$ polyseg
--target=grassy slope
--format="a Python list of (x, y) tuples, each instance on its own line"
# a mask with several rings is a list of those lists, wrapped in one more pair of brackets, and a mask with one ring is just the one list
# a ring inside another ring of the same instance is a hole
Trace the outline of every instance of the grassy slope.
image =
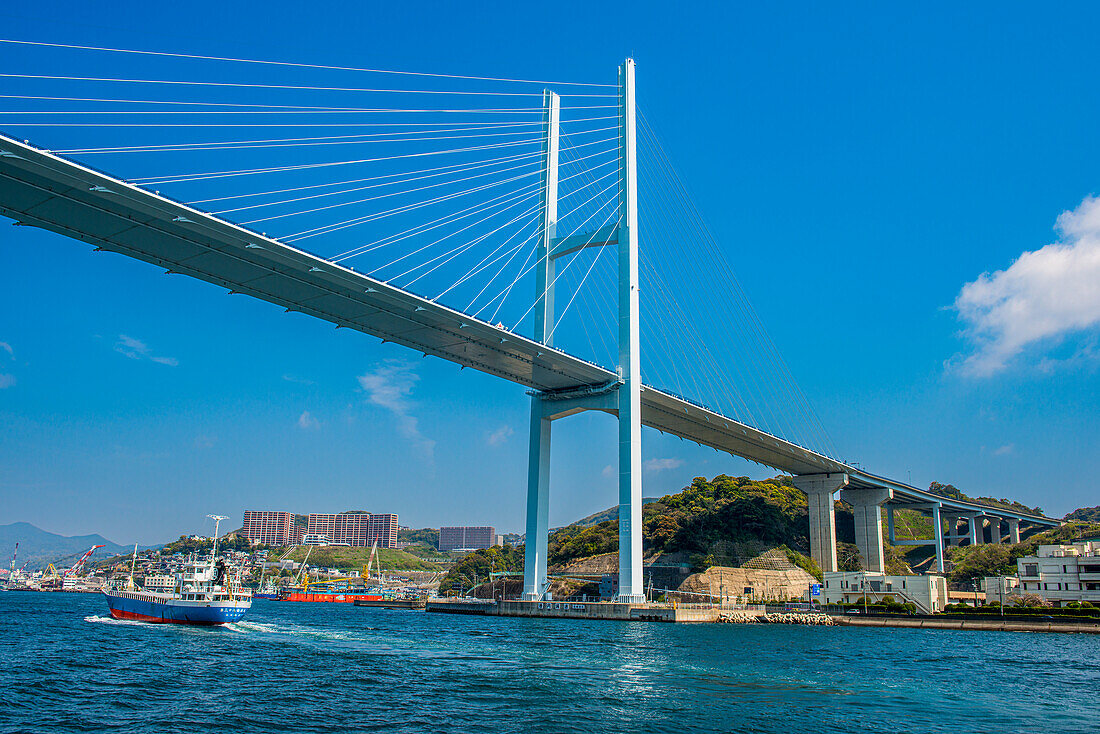
[[(344, 570), (361, 570), (366, 565), (370, 555), (370, 548), (331, 546), (314, 547), (309, 557), (309, 565), (319, 567), (332, 567)], [(376, 565), (387, 570), (422, 570), (431, 571), (438, 570), (440, 566), (400, 550), (378, 548)], [(307, 552), (307, 547), (297, 547), (286, 559), (302, 562)]]

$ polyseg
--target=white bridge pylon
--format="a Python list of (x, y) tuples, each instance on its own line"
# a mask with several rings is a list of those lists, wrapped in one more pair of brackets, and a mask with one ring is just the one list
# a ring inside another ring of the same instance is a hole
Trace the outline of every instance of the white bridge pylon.
[(619, 603), (645, 602), (642, 574), (641, 393), (639, 307), (635, 62), (628, 58), (619, 69), (619, 215), (617, 224), (588, 233), (556, 238), (560, 101), (558, 95), (548, 89), (545, 93), (541, 210), (542, 217), (536, 280), (535, 339), (551, 347), (555, 322), (554, 300), (555, 260), (585, 248), (618, 246), (618, 306), (619, 352), (618, 378), (597, 389), (532, 392), (524, 580), (524, 600), (542, 600), (548, 593), (547, 568), (551, 430), (553, 420), (589, 410), (598, 410), (617, 415), (619, 422), (618, 482), (619, 486)]

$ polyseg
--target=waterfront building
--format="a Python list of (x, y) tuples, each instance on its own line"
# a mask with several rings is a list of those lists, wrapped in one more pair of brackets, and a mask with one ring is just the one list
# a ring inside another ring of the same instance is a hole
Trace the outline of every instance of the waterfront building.
[(242, 533), (250, 542), (274, 546), (284, 546), (296, 544), (296, 540), (292, 535), (294, 513), (274, 511), (244, 511)]
[(1021, 593), (1035, 593), (1058, 606), (1071, 601), (1086, 601), (1100, 605), (1100, 539), (1063, 545), (1039, 545), (1035, 555), (1017, 558), (1018, 573)]
[(900, 603), (912, 602), (920, 613), (935, 613), (943, 610), (947, 603), (947, 588), (946, 579), (937, 575), (921, 575), (917, 576), (889, 575), (880, 572), (861, 571), (857, 572), (825, 572), (822, 591), (825, 604), (854, 604), (865, 596), (868, 603), (878, 603), (889, 597)]
[(326, 536), (331, 544), (358, 547), (372, 546), (376, 541), (378, 546), (384, 548), (397, 548), (398, 515), (392, 514), (352, 513), (324, 514), (310, 513), (306, 526), (305, 536)]
[(486, 549), (499, 544), (495, 528), (491, 526), (451, 526), (440, 528), (438, 548), (441, 551)]
[(985, 577), (982, 582), (982, 589), (985, 594), (985, 601), (988, 605), (993, 602), (1011, 604), (1011, 596), (1021, 594), (1019, 577), (1013, 576), (998, 576), (996, 577)]

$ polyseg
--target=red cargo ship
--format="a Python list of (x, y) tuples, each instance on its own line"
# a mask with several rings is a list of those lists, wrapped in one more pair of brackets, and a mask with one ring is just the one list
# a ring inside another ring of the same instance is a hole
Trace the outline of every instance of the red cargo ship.
[(380, 591), (372, 590), (316, 590), (307, 591), (290, 589), (283, 593), (279, 599), (283, 601), (303, 602), (353, 603), (358, 600), (371, 601), (380, 601), (386, 598)]

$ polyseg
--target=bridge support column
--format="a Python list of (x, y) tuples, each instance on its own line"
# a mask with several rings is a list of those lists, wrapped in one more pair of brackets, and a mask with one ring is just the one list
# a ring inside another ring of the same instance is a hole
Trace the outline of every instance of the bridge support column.
[(892, 498), (892, 492), (885, 488), (847, 488), (841, 490), (840, 498), (851, 504), (853, 509), (856, 545), (859, 549), (864, 570), (885, 573), (885, 562), (881, 516), (882, 505)]
[(640, 402), (641, 386), (640, 362), (638, 229), (637, 194), (635, 63), (628, 58), (620, 68), (620, 125), (621, 129), (619, 206), (620, 212), (618, 242), (619, 370), (623, 383), (618, 392), (619, 444), (619, 602), (639, 603), (645, 601), (642, 567), (641, 412)]
[[(531, 414), (523, 599), (542, 600), (548, 588), (547, 575), (548, 519), (551, 429), (551, 419), (545, 415), (541, 397), (532, 395)], [(535, 339), (552, 346), (555, 317), (553, 260), (550, 256), (551, 244), (556, 231), (558, 187), (559, 133), (560, 100), (557, 94), (546, 89), (544, 93), (544, 135), (542, 157), (540, 209), (541, 213), (541, 235), (537, 246), (536, 279)]]
[(990, 517), (991, 543), (994, 544), (1002, 544), (1001, 525), (1001, 518), (995, 517)]
[(947, 546), (954, 547), (960, 544), (962, 537), (959, 533), (959, 517), (948, 513), (941, 513), (941, 517), (946, 523), (946, 532), (944, 537)]
[(933, 536), (935, 544), (936, 560), (936, 569), (940, 574), (945, 573), (943, 533), (943, 528), (941, 514), (941, 504), (937, 502), (932, 504), (931, 508), (932, 514)]
[(968, 518), (969, 528), (969, 540), (971, 545), (977, 545), (983, 542), (984, 538), (983, 515), (973, 515)]
[(837, 559), (834, 496), (837, 491), (848, 484), (848, 475), (844, 473), (833, 473), (829, 474), (805, 475), (794, 476), (793, 485), (807, 495), (809, 511), (809, 528), (811, 555), (824, 572), (835, 572), (837, 568)]
[(547, 589), (547, 566), (551, 425), (551, 421), (543, 416), (541, 401), (537, 396), (532, 396), (527, 507), (523, 600), (542, 600)]
[(1008, 534), (1009, 542), (1013, 544), (1018, 544), (1020, 541), (1019, 524), (1021, 522), (1017, 519), (1008, 519)]

